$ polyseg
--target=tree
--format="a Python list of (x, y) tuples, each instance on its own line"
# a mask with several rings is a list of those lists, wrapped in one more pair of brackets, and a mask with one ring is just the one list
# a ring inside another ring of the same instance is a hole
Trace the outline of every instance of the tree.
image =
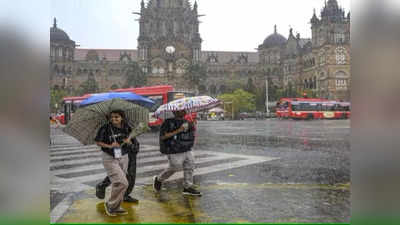
[(62, 89), (55, 88), (51, 88), (50, 91), (50, 111), (52, 112), (56, 112), (57, 109), (61, 106), (63, 98), (67, 96), (68, 95), (66, 91)]
[(207, 69), (204, 65), (198, 64), (192, 64), (188, 66), (184, 75), (184, 78), (188, 81), (189, 81), (192, 86), (198, 86), (201, 84), (203, 84), (207, 77)]
[[(224, 102), (232, 102), (233, 106), (233, 110), (234, 115), (238, 115), (239, 112), (247, 112), (254, 111), (256, 107), (255, 106), (255, 95), (252, 94), (243, 90), (244, 89), (238, 89), (233, 92), (234, 93), (228, 94), (223, 94), (217, 97), (219, 99), (223, 101)], [(228, 107), (227, 109), (228, 113), (232, 114), (232, 108)]]
[(133, 87), (138, 87), (145, 86), (147, 83), (147, 78), (145, 74), (139, 66), (137, 62), (132, 62), (128, 64), (124, 69), (126, 77), (126, 82), (124, 86), (123, 85), (124, 88)]

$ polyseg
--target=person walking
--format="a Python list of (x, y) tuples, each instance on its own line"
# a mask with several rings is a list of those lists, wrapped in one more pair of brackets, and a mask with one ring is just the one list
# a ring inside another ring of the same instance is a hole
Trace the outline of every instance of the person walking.
[[(133, 203), (137, 203), (140, 201), (139, 200), (132, 197), (130, 195), (135, 185), (136, 175), (136, 168), (137, 154), (139, 151), (140, 145), (136, 138), (131, 138), (132, 145), (126, 147), (130, 147), (127, 154), (128, 154), (128, 159), (129, 159), (127, 172), (126, 177), (128, 181), (129, 184), (124, 196), (123, 201), (126, 202)], [(104, 199), (105, 197), (105, 193), (106, 189), (111, 183), (111, 179), (107, 176), (101, 182), (96, 185), (96, 196), (100, 199)]]
[(153, 178), (153, 187), (156, 192), (161, 191), (162, 183), (183, 167), (184, 178), (183, 181), (183, 190), (182, 194), (189, 195), (201, 196), (200, 192), (194, 188), (193, 183), (194, 161), (194, 157), (192, 153), (192, 148), (194, 144), (195, 136), (194, 134), (195, 130), (195, 122), (185, 120), (186, 111), (184, 110), (172, 112), (174, 113), (174, 118), (165, 120), (161, 126), (159, 139), (160, 143), (160, 151), (165, 154), (167, 154), (169, 165), (169, 167)]
[(129, 213), (120, 207), (129, 184), (126, 176), (129, 160), (126, 148), (121, 148), (122, 143), (133, 144), (127, 138), (129, 134), (129, 125), (124, 121), (125, 113), (121, 110), (113, 110), (110, 114), (110, 123), (105, 124), (99, 129), (95, 138), (96, 144), (101, 147), (102, 153), (103, 165), (111, 182), (112, 187), (110, 199), (104, 202), (106, 214), (110, 216), (125, 215)]

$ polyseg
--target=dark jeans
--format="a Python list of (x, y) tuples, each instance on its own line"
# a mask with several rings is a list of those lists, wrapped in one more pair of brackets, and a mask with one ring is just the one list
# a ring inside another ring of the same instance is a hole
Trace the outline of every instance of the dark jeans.
[[(133, 189), (135, 185), (136, 177), (136, 164), (137, 152), (128, 152), (129, 161), (128, 166), (127, 175), (126, 175), (129, 185), (125, 193), (125, 196), (129, 196)], [(100, 186), (104, 187), (104, 188), (108, 187), (111, 183), (111, 182), (108, 176), (103, 180), (103, 181), (98, 184)]]

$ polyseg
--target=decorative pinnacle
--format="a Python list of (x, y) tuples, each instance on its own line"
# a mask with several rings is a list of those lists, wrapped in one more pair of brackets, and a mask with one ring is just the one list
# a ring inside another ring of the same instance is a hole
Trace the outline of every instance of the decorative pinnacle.
[(54, 21), (53, 19), (54, 23), (53, 21), (53, 27), (56, 28), (57, 26), (57, 20), (54, 16)]
[(275, 23), (274, 28), (274, 32), (276, 35), (277, 31), (277, 25)]

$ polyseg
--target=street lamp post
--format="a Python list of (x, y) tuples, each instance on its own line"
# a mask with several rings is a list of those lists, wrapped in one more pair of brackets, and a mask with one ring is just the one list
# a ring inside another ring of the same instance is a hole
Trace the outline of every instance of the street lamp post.
[(265, 102), (266, 108), (267, 117), (269, 117), (269, 103), (268, 96), (269, 98), (268, 93), (269, 92), (268, 85), (268, 79), (266, 79), (266, 98)]

